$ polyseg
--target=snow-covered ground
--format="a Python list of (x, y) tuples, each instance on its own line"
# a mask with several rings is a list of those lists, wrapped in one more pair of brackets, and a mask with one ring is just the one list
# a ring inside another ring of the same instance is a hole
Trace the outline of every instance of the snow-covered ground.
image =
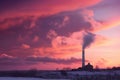
[(70, 80), (68, 79), (47, 79), (35, 78), (29, 78), (17, 77), (0, 77), (0, 80)]
[(120, 80), (120, 70), (114, 71), (115, 70), (111, 71), (91, 71), (93, 72), (87, 71), (66, 71), (66, 73), (64, 73), (64, 74), (59, 71), (53, 71), (43, 72), (39, 72), (35, 75), (38, 77), (42, 77), (40, 78), (29, 78), (25, 77), (27, 78), (23, 77), (0, 77), (0, 80), (72, 80), (70, 79), (75, 80)]
[(86, 75), (90, 76), (91, 75), (112, 75), (116, 74), (120, 75), (120, 70), (116, 71), (97, 71), (93, 72), (85, 71), (69, 71), (68, 74), (71, 75), (77, 75), (75, 74), (83, 76)]

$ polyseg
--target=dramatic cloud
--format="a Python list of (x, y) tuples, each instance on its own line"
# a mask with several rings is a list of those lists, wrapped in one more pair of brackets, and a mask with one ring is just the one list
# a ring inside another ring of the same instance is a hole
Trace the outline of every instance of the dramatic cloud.
[[(77, 10), (75, 11), (68, 11), (60, 13), (54, 15), (44, 16), (40, 16), (39, 18), (35, 19), (34, 17), (18, 18), (18, 19), (16, 18), (4, 20), (4, 24), (3, 21), (2, 21), (0, 25), (1, 25), (1, 29), (2, 31), (0, 32), (2, 37), (1, 46), (3, 48), (11, 46), (18, 46), (24, 43), (30, 45), (31, 47), (46, 46), (51, 46), (51, 41), (54, 39), (58, 38), (58, 36), (61, 37), (67, 37), (71, 35), (74, 32), (85, 30), (86, 31), (92, 31), (96, 28), (92, 26), (93, 23), (87, 20), (86, 21), (86, 17), (90, 18), (89, 13), (89, 11), (84, 13), (86, 13), (86, 15), (83, 15), (84, 10)], [(13, 23), (12, 24), (6, 25), (5, 24), (8, 24), (9, 21)], [(31, 25), (34, 24), (34, 27), (31, 28)], [(9, 37), (4, 37), (7, 36), (8, 36), (9, 34)], [(3, 23), (4, 25), (2, 28)], [(36, 41), (40, 40), (39, 41), (39, 42)], [(15, 20), (17, 19), (18, 21)], [(19, 21), (20, 23), (18, 24)], [(99, 23), (98, 21), (97, 23)], [(4, 29), (3, 31), (3, 27)], [(19, 44), (18, 42), (19, 40)], [(3, 45), (5, 46), (3, 47)], [(91, 17), (92, 19), (92, 16)], [(19, 20), (20, 18), (20, 21)], [(38, 43), (35, 43), (36, 42)], [(15, 44), (12, 44), (13, 43)]]
[(19, 1), (13, 0), (12, 1), (6, 0), (2, 0), (0, 3), (0, 14), (5, 16), (1, 16), (1, 18), (4, 17), (9, 17), (8, 15), (14, 16), (27, 15), (42, 15), (53, 14), (58, 13), (63, 11), (67, 11), (79, 9), (84, 8), (95, 5), (96, 4), (100, 2), (102, 0), (93, 0), (89, 1), (83, 0), (70, 0), (72, 1), (66, 0), (58, 0), (60, 1), (52, 0), (53, 1), (45, 0), (47, 1), (41, 0), (28, 0), (24, 1), (24, 0)]
[[(52, 1), (44, 0), (29, 0), (23, 1), (25, 0), (18, 1), (14, 0), (8, 1), (6, 0), (2, 1), (4, 0), (0, 1), (0, 53), (3, 55), (0, 55), (0, 64), (13, 64), (20, 65), (16, 63), (19, 63), (24, 66), (31, 65), (38, 65), (41, 61), (43, 65), (45, 63), (55, 64), (53, 63), (63, 64), (61, 65), (76, 63), (81, 62), (81, 47), (86, 48), (90, 46), (94, 47), (98, 45), (102, 43), (101, 42), (105, 41), (106, 37), (104, 37), (104, 35), (95, 34), (105, 29), (120, 25), (120, 17), (118, 17), (119, 9), (118, 0), (89, 0), (91, 1), (83, 0), (50, 0)], [(28, 57), (33, 55), (37, 57)], [(93, 43), (95, 44), (92, 46), (90, 45)], [(116, 8), (117, 9), (112, 9), (112, 8)], [(109, 13), (106, 12), (108, 11)], [(70, 58), (73, 57), (75, 58)]]
[[(9, 18), (5, 20), (4, 20), (0, 23), (1, 27), (0, 26), (1, 30), (0, 35), (1, 35), (0, 40), (1, 38), (1, 43), (0, 48), (1, 46), (1, 52), (5, 52), (6, 54), (10, 54), (14, 56), (26, 57), (34, 54), (40, 56), (50, 56), (52, 55), (57, 57), (58, 58), (63, 55), (67, 55), (70, 57), (72, 57), (73, 52), (74, 54), (80, 52), (83, 40), (81, 39), (84, 38), (86, 43), (87, 42), (88, 42), (90, 38), (90, 42), (92, 42), (94, 37), (94, 34), (90, 33), (93, 32), (99, 27), (104, 24), (100, 23), (102, 22), (97, 21), (93, 18), (94, 14), (92, 10), (80, 9), (82, 10), (67, 11), (52, 15), (35, 17), (33, 16), (23, 17), (25, 16), (18, 18)], [(87, 35), (84, 35), (84, 32), (89, 32), (85, 34)], [(95, 26), (95, 25), (99, 25), (100, 26)], [(9, 22), (10, 24), (7, 23)], [(5, 26), (6, 28), (3, 27)], [(88, 41), (85, 40), (87, 39)], [(6, 36), (8, 37), (5, 37)]]

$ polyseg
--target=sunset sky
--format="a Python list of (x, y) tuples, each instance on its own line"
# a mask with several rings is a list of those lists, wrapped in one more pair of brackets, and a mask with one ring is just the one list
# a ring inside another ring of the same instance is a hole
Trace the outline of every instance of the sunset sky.
[[(85, 43), (84, 38), (88, 35), (87, 42), (91, 42), (85, 47), (85, 51), (86, 65), (89, 61), (92, 65), (93, 63), (94, 69), (97, 65), (100, 68), (106, 68), (116, 66), (120, 66), (120, 4), (120, 0), (0, 0), (0, 70), (19, 70), (34, 69), (32, 68), (43, 70), (48, 70), (68, 68), (76, 68), (81, 67), (81, 55), (82, 45)], [(92, 37), (92, 40), (88, 39)]]

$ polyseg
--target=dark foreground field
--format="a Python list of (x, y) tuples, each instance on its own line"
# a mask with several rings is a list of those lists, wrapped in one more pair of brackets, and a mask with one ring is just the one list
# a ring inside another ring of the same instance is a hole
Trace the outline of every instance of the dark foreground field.
[(0, 80), (120, 80), (120, 70), (115, 70), (99, 71), (64, 71), (66, 70), (58, 71), (40, 71), (34, 70), (30, 70), (28, 71), (1, 71), (0, 74)]

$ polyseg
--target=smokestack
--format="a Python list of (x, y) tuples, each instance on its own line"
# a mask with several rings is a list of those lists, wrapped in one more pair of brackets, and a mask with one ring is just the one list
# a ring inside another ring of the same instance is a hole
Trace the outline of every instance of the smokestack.
[(95, 37), (96, 35), (92, 33), (88, 32), (86, 32), (83, 37), (82, 52), (82, 68), (85, 67), (85, 49), (91, 45), (92, 43), (93, 41), (94, 43)]
[(85, 67), (85, 51), (82, 47), (82, 68)]

